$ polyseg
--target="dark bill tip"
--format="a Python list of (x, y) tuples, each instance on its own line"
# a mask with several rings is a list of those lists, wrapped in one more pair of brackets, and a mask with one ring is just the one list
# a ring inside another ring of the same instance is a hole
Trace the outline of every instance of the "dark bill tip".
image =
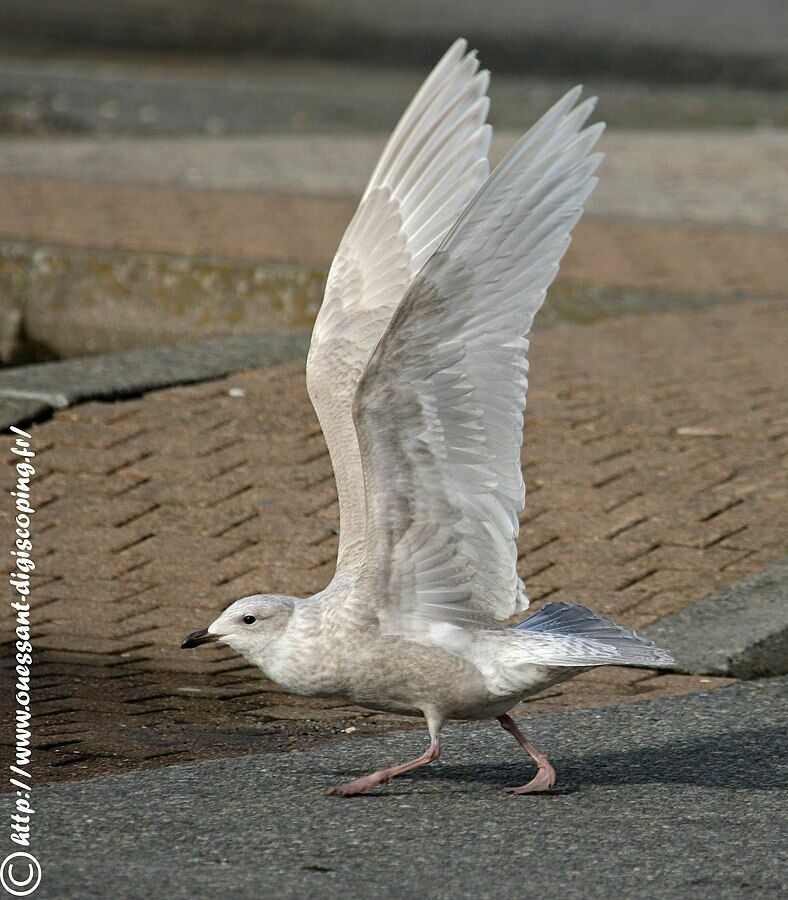
[(181, 649), (191, 649), (206, 643), (214, 642), (218, 639), (217, 635), (209, 633), (207, 629), (201, 629), (190, 634), (184, 639), (180, 645)]

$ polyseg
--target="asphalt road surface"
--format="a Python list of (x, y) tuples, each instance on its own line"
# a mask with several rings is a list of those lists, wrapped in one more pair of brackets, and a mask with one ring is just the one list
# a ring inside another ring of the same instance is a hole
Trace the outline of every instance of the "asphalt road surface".
[(606, 708), (541, 714), (523, 722), (536, 745), (549, 751), (559, 773), (559, 785), (551, 795), (517, 797), (501, 793), (498, 787), (528, 781), (533, 768), (511, 738), (492, 724), (451, 726), (445, 731), (445, 754), (437, 764), (370, 794), (348, 799), (325, 796), (330, 784), (422, 751), (423, 738), (418, 732), (332, 745), (313, 750), (216, 760), (40, 788), (36, 793), (35, 851), (45, 872), (37, 897), (382, 897), (777, 897), (781, 892), (781, 839), (781, 709), (788, 678), (744, 684), (706, 694)]

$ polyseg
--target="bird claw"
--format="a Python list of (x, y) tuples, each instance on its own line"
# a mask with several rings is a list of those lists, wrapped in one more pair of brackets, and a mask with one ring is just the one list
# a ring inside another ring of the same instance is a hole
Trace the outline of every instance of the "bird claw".
[(540, 766), (535, 777), (525, 785), (517, 787), (508, 787), (503, 789), (504, 793), (517, 794), (517, 795), (549, 791), (554, 785), (556, 780), (556, 772), (550, 764), (544, 766)]
[(347, 785), (338, 785), (330, 787), (327, 792), (326, 792), (328, 796), (348, 796), (352, 793), (346, 790)]

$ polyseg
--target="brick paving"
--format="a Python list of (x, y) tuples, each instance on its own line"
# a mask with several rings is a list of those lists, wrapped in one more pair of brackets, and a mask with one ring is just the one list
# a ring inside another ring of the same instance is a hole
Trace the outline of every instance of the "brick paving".
[[(162, 390), (130, 401), (81, 404), (31, 428), (37, 453), (35, 558), (37, 765), (41, 779), (54, 780), (218, 755), (300, 746), (342, 735), (403, 726), (403, 721), (330, 702), (291, 698), (226, 649), (209, 647), (187, 654), (177, 648), (184, 634), (208, 623), (227, 602), (248, 593), (272, 590), (306, 595), (323, 587), (331, 576), (336, 548), (337, 504), (326, 448), (305, 391), (301, 365), (293, 363), (200, 385)], [(782, 339), (788, 314), (777, 302), (718, 306), (702, 313), (654, 315), (544, 331), (534, 336), (524, 464), (528, 494), (520, 540), (520, 572), (535, 605), (549, 598), (583, 602), (632, 626), (642, 626), (774, 561), (785, 553), (785, 357)], [(585, 675), (524, 706), (591, 705), (694, 690), (728, 681), (612, 669)], [(4, 537), (10, 547), (9, 505), (3, 504)]]

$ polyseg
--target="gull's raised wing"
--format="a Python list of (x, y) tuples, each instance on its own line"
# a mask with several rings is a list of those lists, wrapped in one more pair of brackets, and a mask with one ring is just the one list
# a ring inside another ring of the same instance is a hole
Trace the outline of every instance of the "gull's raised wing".
[(577, 87), (557, 103), (527, 134), (492, 175), (414, 281), (373, 354), (355, 397), (354, 413), (362, 454), (367, 495), (367, 535), (358, 598), (377, 607), (384, 626), (404, 633), (435, 623), (460, 624), (507, 617), (527, 605), (516, 571), (516, 537), (525, 496), (520, 459), (527, 378), (527, 334), (570, 241), (570, 234), (596, 181), (593, 175), (602, 154), (589, 155), (603, 128), (602, 124), (581, 130), (594, 105), (593, 99), (576, 106), (581, 91)]
[(336, 479), (340, 510), (339, 570), (355, 566), (360, 559), (365, 530), (365, 497), (359, 447), (352, 416), (353, 397), (371, 354), (417, 273), (435, 250), (490, 172), (487, 157), (491, 136), (490, 126), (485, 124), (489, 105), (486, 93), (490, 75), (480, 70), (474, 53), (466, 53), (467, 43), (459, 39), (444, 55), (407, 108), (385, 148), (331, 266), (324, 298), (313, 332), (307, 366), (307, 386), (327, 442)]

